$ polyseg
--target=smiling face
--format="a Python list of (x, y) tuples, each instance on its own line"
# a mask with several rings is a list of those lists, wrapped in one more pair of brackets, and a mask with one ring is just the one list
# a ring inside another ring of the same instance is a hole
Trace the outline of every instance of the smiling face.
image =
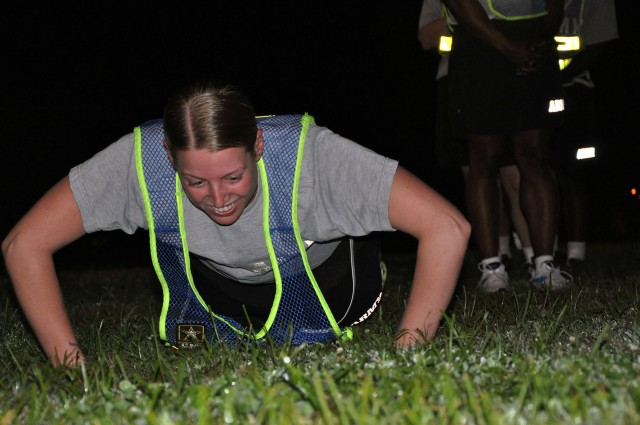
[(165, 147), (174, 168), (178, 173), (184, 190), (192, 204), (205, 213), (215, 222), (221, 225), (230, 225), (236, 222), (254, 197), (258, 186), (258, 174), (256, 162), (261, 158), (264, 144), (262, 132), (258, 127), (253, 107), (244, 93), (236, 86), (214, 81), (202, 81), (189, 84), (170, 96), (165, 106), (164, 119)]
[(230, 225), (236, 222), (255, 196), (257, 189), (258, 179), (257, 162), (260, 158), (262, 153), (262, 137), (259, 131), (254, 151), (248, 153), (245, 148), (237, 147), (229, 148), (214, 152), (203, 149), (190, 149), (177, 151), (174, 157), (170, 156), (180, 178), (182, 186), (191, 203), (206, 214), (216, 223), (222, 225)]

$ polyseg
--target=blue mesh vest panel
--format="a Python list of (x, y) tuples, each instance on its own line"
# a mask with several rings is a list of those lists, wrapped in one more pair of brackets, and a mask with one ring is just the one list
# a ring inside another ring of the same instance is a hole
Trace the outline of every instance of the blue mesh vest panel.
[[(153, 263), (164, 290), (164, 303), (160, 326), (167, 341), (173, 345), (184, 346), (197, 345), (205, 340), (212, 342), (218, 340), (233, 342), (237, 340), (239, 333), (249, 333), (232, 319), (210, 313), (197, 296), (192, 284), (187, 260), (188, 253), (180, 230), (178, 200), (181, 195), (176, 196), (177, 179), (162, 143), (164, 139), (162, 120), (153, 120), (140, 126), (141, 142), (141, 158), (145, 184), (148, 192), (153, 224), (152, 251), (158, 259)], [(326, 341), (337, 338), (330, 321), (319, 299), (322, 295), (316, 291), (306, 272), (301, 252), (298, 248), (292, 214), (292, 203), (302, 116), (298, 115), (267, 117), (259, 120), (265, 142), (263, 161), (267, 175), (269, 196), (269, 232), (272, 244), (281, 278), (277, 283), (281, 289), (280, 303), (268, 333), (275, 343), (283, 343), (290, 340), (295, 344)]]
[(271, 238), (282, 280), (282, 293), (279, 307), (274, 321), (269, 330), (270, 337), (279, 343), (287, 341), (290, 336), (294, 344), (305, 342), (319, 342), (334, 339), (335, 335), (326, 313), (319, 300), (321, 294), (317, 294), (307, 274), (293, 227), (292, 204), (298, 149), (298, 141), (302, 124), (300, 115), (284, 115), (260, 119), (259, 126), (263, 131), (265, 146), (263, 157), (269, 184), (269, 222)]
[[(206, 338), (217, 334), (217, 338), (231, 341), (237, 338), (236, 332), (221, 320), (212, 320), (212, 316), (197, 298), (192, 288), (185, 260), (185, 252), (180, 232), (176, 191), (176, 174), (168, 158), (162, 143), (164, 139), (162, 120), (155, 120), (145, 123), (140, 127), (142, 143), (141, 150), (144, 175), (153, 217), (153, 233), (155, 237), (155, 254), (158, 260), (153, 262), (158, 275), (163, 284), (164, 300), (163, 313), (161, 317), (161, 333), (165, 329), (165, 339), (173, 345), (199, 345)], [(224, 319), (236, 325), (230, 318)], [(152, 231), (152, 224), (149, 222), (149, 230)]]

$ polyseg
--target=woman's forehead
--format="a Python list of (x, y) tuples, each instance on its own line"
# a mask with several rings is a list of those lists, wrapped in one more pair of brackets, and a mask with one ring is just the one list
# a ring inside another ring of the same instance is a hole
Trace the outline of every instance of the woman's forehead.
[(239, 147), (234, 147), (211, 152), (206, 149), (197, 149), (179, 150), (176, 154), (176, 159), (178, 171), (186, 174), (193, 173), (204, 173), (209, 174), (213, 172), (231, 172), (239, 168), (244, 168), (250, 158), (250, 154), (243, 148)]

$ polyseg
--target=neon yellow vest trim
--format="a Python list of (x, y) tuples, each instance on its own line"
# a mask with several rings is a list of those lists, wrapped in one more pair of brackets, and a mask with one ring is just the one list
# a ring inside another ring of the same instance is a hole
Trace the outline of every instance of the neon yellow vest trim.
[[(188, 281), (188, 285), (195, 296), (201, 310), (198, 317), (208, 316), (211, 321), (215, 319), (225, 324), (236, 333), (244, 337), (252, 336), (258, 339), (265, 337), (273, 324), (280, 307), (282, 292), (282, 277), (277, 258), (271, 239), (269, 219), (270, 198), (268, 177), (263, 159), (258, 162), (263, 190), (263, 215), (265, 238), (276, 282), (276, 293), (270, 313), (263, 329), (255, 335), (251, 335), (224, 317), (212, 313), (196, 290), (190, 270), (190, 261), (184, 225), (184, 218), (182, 201), (183, 193), (177, 173), (172, 176), (175, 186), (175, 199), (180, 242), (182, 247), (182, 259), (184, 266), (183, 272)], [(170, 308), (171, 298), (171, 291), (159, 260), (154, 216), (148, 188), (145, 179), (145, 171), (142, 153), (142, 134), (139, 126), (134, 129), (135, 141), (136, 165), (149, 228), (152, 261), (163, 290), (163, 303), (160, 321), (160, 336), (163, 340), (172, 342), (172, 337), (167, 334), (167, 319)], [(291, 215), (294, 235), (306, 273), (317, 297), (336, 336), (343, 339), (350, 339), (352, 335), (351, 328), (340, 329), (327, 304), (314, 277), (306, 255), (306, 250), (301, 236), (297, 218), (298, 186), (306, 136), (309, 124), (313, 122), (313, 117), (306, 115), (302, 117), (302, 129), (299, 134), (298, 147), (295, 166), (294, 187), (291, 205)], [(205, 325), (201, 332), (204, 340)], [(178, 324), (178, 338), (180, 334), (180, 325)], [(193, 327), (189, 327), (189, 332), (193, 332)]]

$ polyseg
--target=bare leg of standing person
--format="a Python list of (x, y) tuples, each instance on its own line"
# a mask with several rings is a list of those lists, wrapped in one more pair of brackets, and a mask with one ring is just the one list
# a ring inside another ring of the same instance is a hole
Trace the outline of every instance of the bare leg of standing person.
[(584, 182), (584, 170), (581, 161), (575, 161), (566, 165), (562, 168), (558, 167), (555, 170), (555, 174), (558, 184), (561, 197), (560, 208), (562, 213), (560, 215), (561, 220), (564, 227), (567, 244), (566, 251), (566, 262), (564, 266), (567, 270), (574, 274), (582, 271), (586, 250), (587, 228), (589, 206), (587, 200), (586, 190)]
[(499, 214), (499, 241), (498, 245), (499, 249), (499, 254), (501, 261), (505, 266), (506, 270), (509, 271), (512, 262), (511, 239), (511, 228), (512, 222), (510, 216), (510, 209), (504, 186), (503, 188), (501, 177), (498, 178), (499, 201), (497, 207)]
[(549, 162), (549, 154), (548, 145), (552, 129), (534, 129), (521, 132), (514, 137), (514, 152), (521, 176), (520, 193), (520, 200), (523, 213), (529, 225), (530, 234), (534, 255), (534, 273), (530, 282), (534, 287), (542, 289), (562, 289), (570, 283), (570, 277), (563, 273), (554, 264), (554, 241), (557, 229), (558, 211), (558, 201), (557, 190)]
[(512, 224), (519, 239), (521, 244), (527, 273), (529, 277), (533, 267), (532, 263), (534, 255), (530, 237), (528, 224), (521, 209), (520, 198), (520, 173), (517, 165), (510, 165), (499, 168), (500, 180), (509, 204), (509, 210)]
[(479, 265), (482, 275), (478, 287), (479, 291), (491, 293), (509, 289), (508, 276), (503, 265), (500, 261), (498, 245), (499, 225), (499, 216), (495, 208), (498, 202), (499, 197), (497, 177), (506, 141), (506, 137), (498, 136), (469, 136), (469, 153), (470, 165), (466, 188), (466, 199), (468, 214), (473, 227), (474, 236), (482, 259)]

